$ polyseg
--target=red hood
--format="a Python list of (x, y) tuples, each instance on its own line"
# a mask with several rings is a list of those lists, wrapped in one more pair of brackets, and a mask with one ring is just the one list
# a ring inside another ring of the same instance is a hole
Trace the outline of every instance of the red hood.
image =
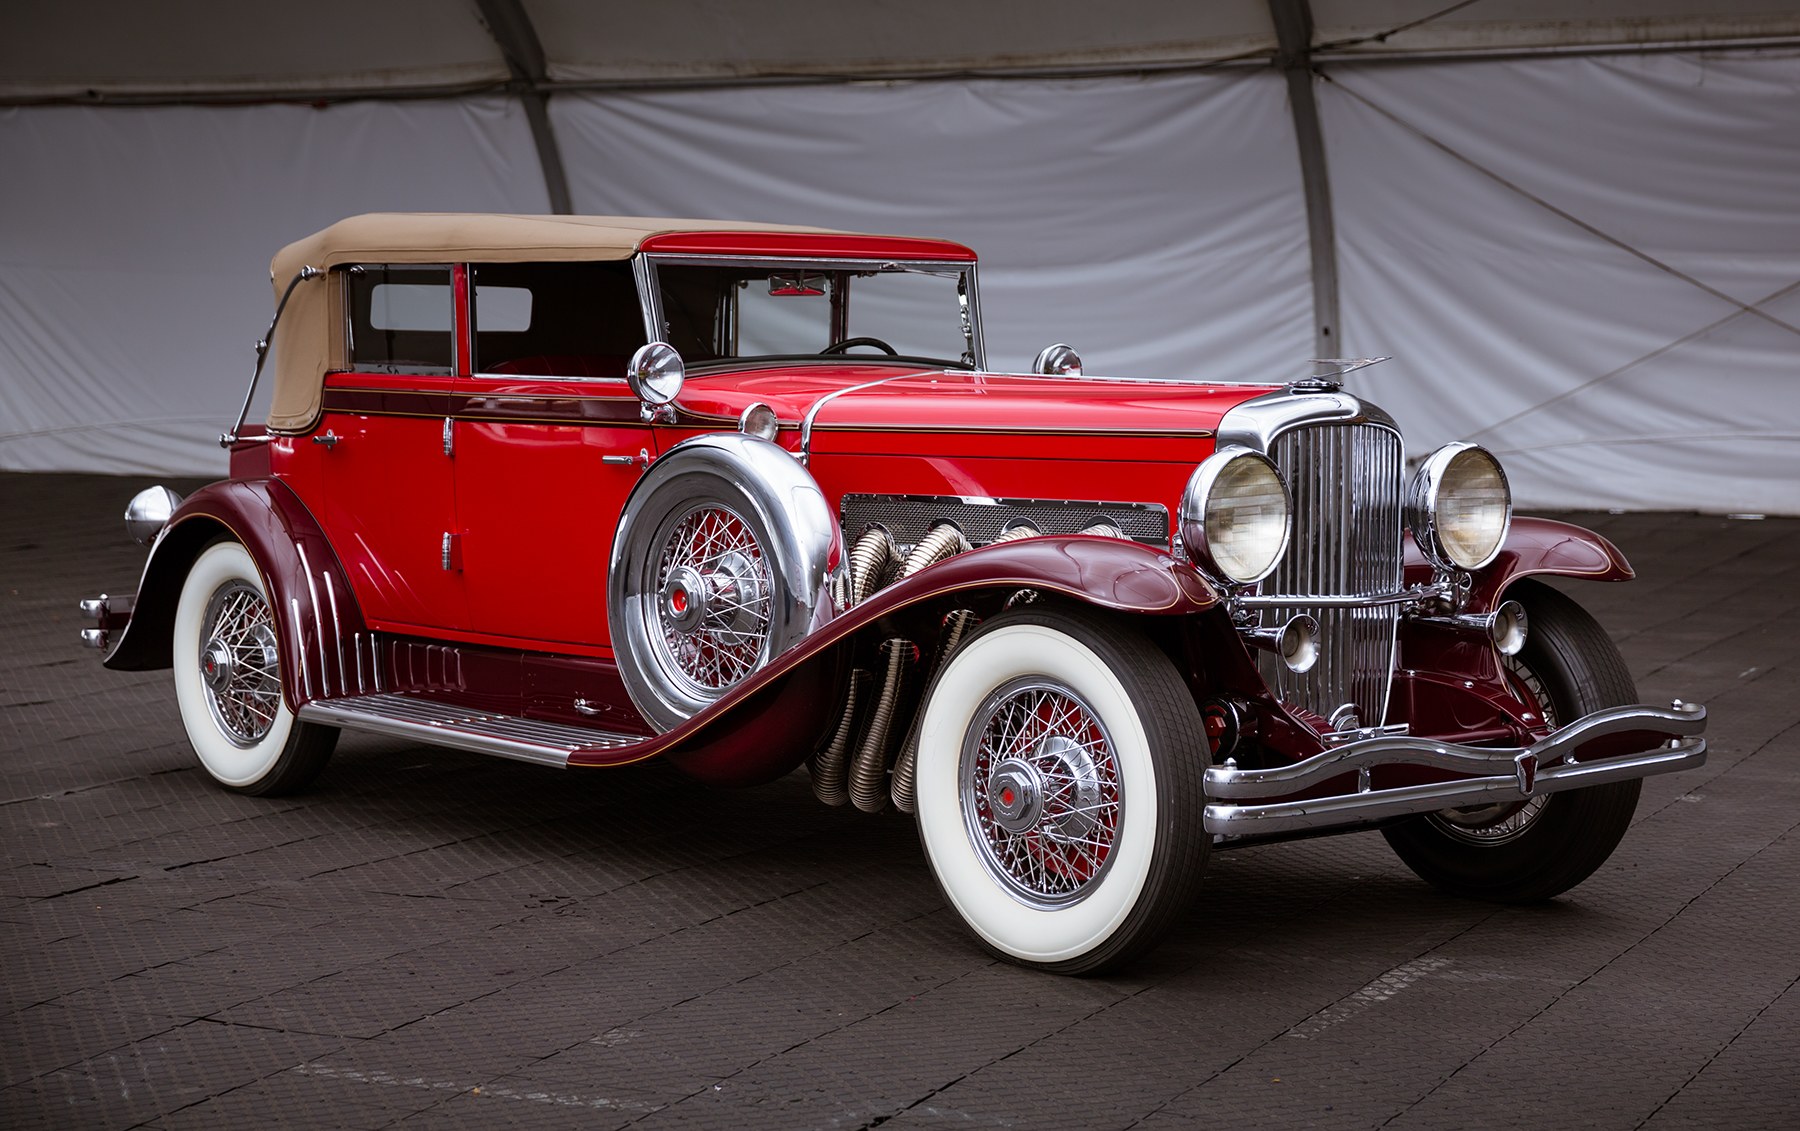
[(796, 426), (821, 399), (838, 392), (813, 418), (813, 450), (820, 452), (884, 451), (900, 433), (909, 436), (899, 449), (916, 451), (924, 434), (978, 455), (985, 438), (1000, 434), (1104, 440), (1114, 446), (1127, 439), (1137, 458), (1191, 462), (1196, 452), (1210, 451), (1213, 431), (1222, 415), (1237, 404), (1281, 387), (1145, 381), (1099, 377), (1057, 377), (908, 369), (877, 365), (801, 365), (695, 376), (678, 399), (681, 410), (694, 415), (735, 420), (748, 405), (761, 400), (773, 407), (784, 426)]

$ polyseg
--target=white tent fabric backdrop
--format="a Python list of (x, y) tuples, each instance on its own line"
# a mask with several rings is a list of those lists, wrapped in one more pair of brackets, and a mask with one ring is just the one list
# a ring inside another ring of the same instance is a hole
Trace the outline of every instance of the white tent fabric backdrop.
[[(1522, 504), (1800, 513), (1800, 57), (1775, 52), (1329, 66), (1319, 90), (1335, 205), (1346, 350), (1396, 358), (1350, 381), (1400, 419), (1412, 454), (1467, 436), (1500, 452)], [(1278, 73), (1260, 67), (1141, 78), (957, 80), (556, 95), (549, 101), (578, 211), (709, 215), (957, 237), (980, 250), (991, 364), (1016, 369), (1052, 339), (1076, 343), (1095, 372), (1234, 380), (1286, 380), (1304, 373), (1313, 335), (1306, 222), (1286, 88)], [(234, 414), (272, 305), (266, 265), (276, 247), (345, 215), (374, 209), (547, 211), (547, 196), (523, 111), (503, 97), (204, 108), (13, 108), (0, 111), (0, 400), (0, 468), (216, 475), (225, 461), (213, 441)]]

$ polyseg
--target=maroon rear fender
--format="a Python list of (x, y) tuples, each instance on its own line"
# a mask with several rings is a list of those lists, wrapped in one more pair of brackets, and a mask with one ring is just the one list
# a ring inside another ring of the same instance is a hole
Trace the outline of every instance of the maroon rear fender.
[(197, 557), (212, 543), (226, 538), (243, 544), (256, 562), (274, 611), (283, 669), (298, 676), (283, 681), (289, 706), (296, 708), (313, 699), (356, 692), (358, 671), (373, 672), (372, 640), (341, 565), (310, 512), (287, 485), (273, 479), (217, 482), (196, 492), (183, 502), (154, 546), (137, 592), (132, 618), (104, 665), (117, 670), (151, 670), (171, 667), (175, 613), (184, 580)]

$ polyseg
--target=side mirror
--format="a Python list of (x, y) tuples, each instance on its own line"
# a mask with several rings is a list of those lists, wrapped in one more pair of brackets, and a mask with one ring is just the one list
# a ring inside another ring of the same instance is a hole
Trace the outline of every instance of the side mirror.
[(1083, 370), (1081, 357), (1072, 347), (1064, 343), (1055, 343), (1047, 347), (1038, 354), (1033, 364), (1033, 373), (1058, 376), (1080, 376)]

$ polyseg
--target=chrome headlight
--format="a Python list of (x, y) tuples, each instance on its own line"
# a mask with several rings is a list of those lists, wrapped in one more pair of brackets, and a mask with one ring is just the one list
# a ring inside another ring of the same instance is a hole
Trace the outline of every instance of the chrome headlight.
[(629, 362), (626, 373), (627, 386), (647, 405), (660, 406), (670, 403), (680, 391), (685, 377), (685, 368), (679, 353), (667, 343), (653, 342), (639, 348)]
[(1229, 446), (1218, 450), (1199, 465), (1183, 493), (1179, 513), (1181, 538), (1192, 561), (1216, 577), (1243, 585), (1260, 581), (1273, 571), (1286, 549), (1291, 531), (1291, 503), (1287, 488), (1275, 466), (1266, 456), (1243, 447)]
[(1511, 509), (1510, 489), (1504, 472), (1496, 458), (1480, 446), (1456, 442), (1437, 449), (1419, 468), (1409, 485), (1406, 498), (1406, 521), (1423, 555), (1439, 569), (1477, 570), (1489, 564), (1501, 549), (1510, 525)]

